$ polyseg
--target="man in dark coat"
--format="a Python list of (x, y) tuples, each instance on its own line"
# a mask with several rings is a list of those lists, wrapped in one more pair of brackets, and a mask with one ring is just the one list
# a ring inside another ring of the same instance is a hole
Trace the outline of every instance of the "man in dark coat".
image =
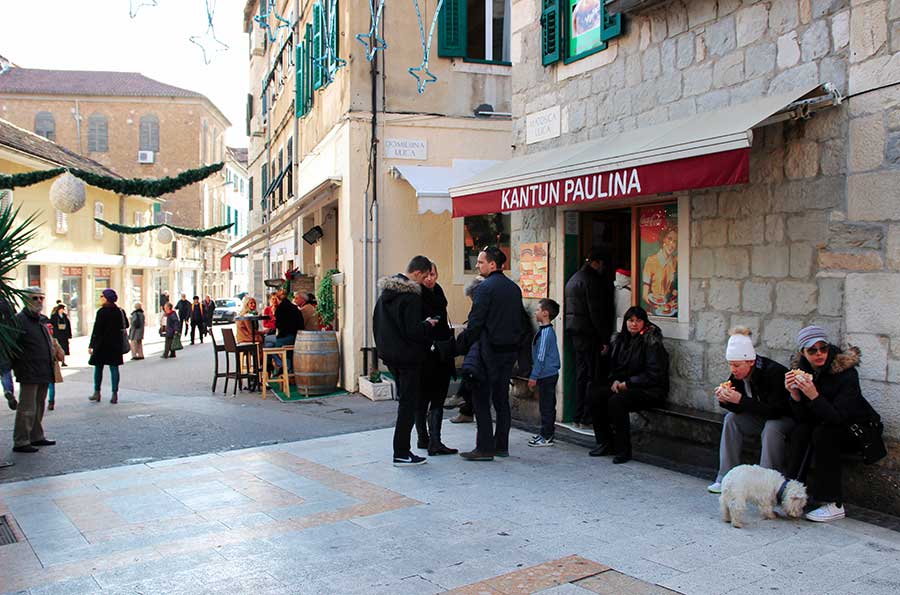
[(42, 426), (46, 398), (49, 384), (54, 382), (53, 348), (50, 333), (44, 322), (46, 318), (41, 315), (44, 306), (45, 294), (40, 287), (31, 287), (26, 290), (26, 304), (22, 311), (17, 314), (15, 319), (19, 329), (18, 342), (21, 350), (13, 356), (12, 361), (16, 379), (20, 385), (20, 392), (14, 427), (14, 452), (30, 453), (37, 452), (40, 446), (50, 446), (56, 442), (46, 439)]
[(421, 293), (421, 284), (431, 271), (432, 263), (425, 256), (416, 256), (409, 263), (406, 273), (382, 278), (379, 282), (380, 295), (375, 305), (373, 320), (373, 333), (379, 356), (387, 365), (395, 380), (398, 393), (398, 411), (393, 440), (393, 465), (398, 466), (420, 465), (426, 462), (426, 458), (412, 454), (410, 446), (410, 438), (415, 419), (416, 404), (421, 385), (422, 368), (430, 345), (429, 331), (438, 321), (425, 318)]
[(187, 300), (186, 295), (183, 293), (180, 300), (176, 304), (175, 309), (183, 327), (181, 334), (187, 336), (189, 328), (192, 306), (191, 302)]
[(195, 331), (199, 329), (199, 334), (200, 342), (203, 343), (205, 333), (206, 317), (204, 307), (200, 302), (199, 296), (195, 295), (193, 298), (193, 304), (192, 304), (189, 316), (190, 320), (190, 336), (192, 346), (195, 342)]
[(202, 343), (202, 336), (210, 332), (213, 327), (213, 320), (216, 304), (210, 295), (206, 295), (203, 302), (204, 327), (202, 331), (201, 340)]
[[(485, 380), (476, 384), (473, 396), (477, 429), (476, 446), (473, 451), (459, 453), (466, 460), (491, 461), (495, 456), (508, 457), (508, 442), (511, 419), (509, 400), (509, 384), (513, 368), (517, 358), (522, 334), (522, 296), (520, 288), (503, 274), (502, 268), (507, 256), (496, 246), (489, 246), (478, 254), (477, 267), (484, 280), (475, 290), (466, 328), (456, 340), (456, 352), (461, 355), (469, 353), (470, 347), (477, 343), (486, 376)], [(496, 414), (496, 430), (492, 427), (491, 410), (492, 403)]]
[(575, 353), (576, 383), (576, 400), (573, 422), (577, 428), (590, 428), (592, 424), (592, 382), (606, 377), (606, 366), (602, 364), (601, 357), (607, 354), (614, 327), (615, 308), (614, 303), (614, 285), (605, 275), (606, 258), (602, 252), (596, 248), (591, 250), (586, 263), (570, 278), (565, 287), (565, 332), (572, 340)]
[[(288, 299), (288, 295), (284, 289), (280, 289), (277, 293), (279, 301), (274, 313), (276, 324), (276, 332), (274, 345), (278, 347), (293, 345), (296, 341), (296, 336), (298, 332), (304, 330), (304, 321), (299, 309)], [(293, 372), (293, 357), (288, 357), (287, 366), (289, 374)], [(275, 356), (276, 367), (281, 369), (282, 365), (279, 357)]]

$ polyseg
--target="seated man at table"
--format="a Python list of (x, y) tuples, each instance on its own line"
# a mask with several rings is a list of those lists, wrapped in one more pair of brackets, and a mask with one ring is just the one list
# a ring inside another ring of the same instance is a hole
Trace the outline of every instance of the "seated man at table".
[[(279, 302), (275, 310), (276, 334), (275, 347), (294, 345), (297, 332), (304, 330), (304, 322), (299, 310), (287, 297), (285, 290), (282, 289), (278, 291), (278, 298)], [(275, 359), (276, 367), (276, 375), (278, 375), (282, 366), (280, 359), (276, 355)], [(292, 358), (288, 358), (288, 371), (293, 373), (293, 363)]]

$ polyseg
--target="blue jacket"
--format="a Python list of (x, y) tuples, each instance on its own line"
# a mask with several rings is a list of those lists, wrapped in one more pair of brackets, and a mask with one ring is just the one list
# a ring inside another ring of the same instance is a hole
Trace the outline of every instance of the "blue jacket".
[(560, 356), (558, 351), (556, 334), (552, 324), (548, 324), (540, 327), (532, 342), (532, 361), (533, 361), (530, 379), (535, 380), (551, 377), (558, 374), (560, 369)]

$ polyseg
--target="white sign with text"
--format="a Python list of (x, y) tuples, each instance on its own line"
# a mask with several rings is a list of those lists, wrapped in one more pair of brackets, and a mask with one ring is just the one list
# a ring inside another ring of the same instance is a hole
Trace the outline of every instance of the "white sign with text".
[(560, 106), (559, 105), (537, 112), (528, 115), (526, 119), (526, 143), (530, 144), (558, 137), (560, 136), (561, 128)]
[(427, 141), (416, 139), (393, 139), (389, 138), (385, 140), (385, 154), (386, 158), (417, 160), (427, 160)]

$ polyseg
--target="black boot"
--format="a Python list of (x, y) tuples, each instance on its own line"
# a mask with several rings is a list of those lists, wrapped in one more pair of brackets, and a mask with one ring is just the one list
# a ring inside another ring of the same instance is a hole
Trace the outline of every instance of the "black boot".
[(441, 428), (443, 417), (443, 408), (433, 408), (428, 415), (428, 423), (430, 435), (428, 450), (429, 456), (457, 454), (458, 450), (445, 446), (441, 441)]

